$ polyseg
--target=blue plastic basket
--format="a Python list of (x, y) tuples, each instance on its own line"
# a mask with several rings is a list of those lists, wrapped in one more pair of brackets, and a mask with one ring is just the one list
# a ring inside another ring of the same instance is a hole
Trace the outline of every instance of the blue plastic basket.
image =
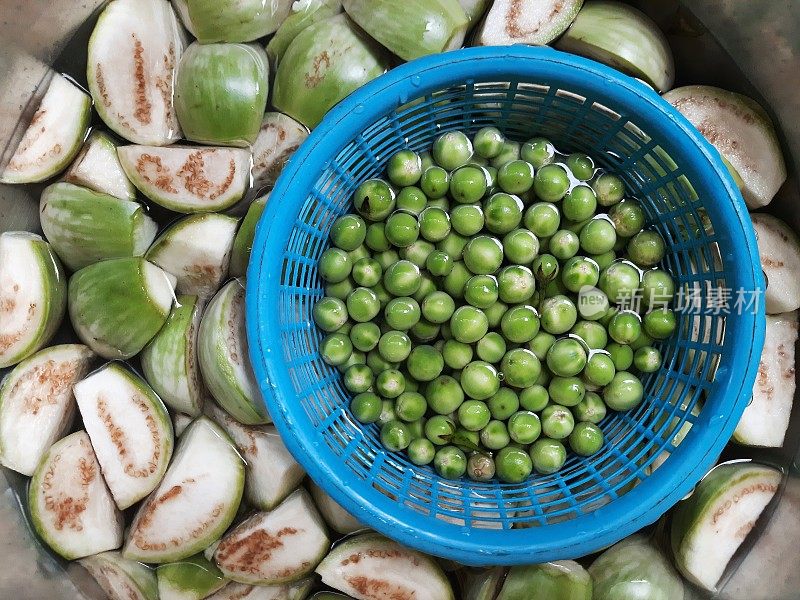
[[(584, 555), (607, 546), (651, 523), (691, 490), (721, 453), (749, 399), (763, 342), (763, 310), (726, 315), (717, 295), (706, 292), (721, 287), (751, 295), (764, 288), (755, 239), (743, 201), (717, 153), (687, 121), (644, 84), (594, 62), (548, 49), (519, 47), (469, 49), (425, 58), (403, 65), (360, 89), (332, 110), (293, 157), (277, 183), (257, 231), (248, 273), (247, 320), (252, 362), (268, 408), (286, 444), (314, 480), (362, 523), (421, 551), (474, 565), (531, 563)], [(430, 467), (416, 467), (403, 455), (386, 452), (379, 442), (377, 426), (361, 426), (348, 411), (350, 397), (337, 370), (324, 364), (317, 351), (321, 335), (311, 320), (312, 306), (324, 294), (315, 263), (326, 247), (332, 221), (351, 210), (351, 195), (359, 183), (381, 173), (388, 158), (402, 148), (426, 150), (439, 133), (457, 129), (472, 133), (487, 125), (497, 126), (508, 136), (521, 142), (538, 135), (549, 137), (561, 151), (585, 151), (622, 178), (669, 244), (665, 265), (676, 277), (683, 294), (698, 298), (696, 311), (679, 314), (678, 334), (662, 346), (664, 369), (645, 378), (646, 400), (628, 414), (610, 413), (602, 425), (607, 443), (601, 452), (587, 459), (571, 455), (562, 471), (550, 476), (534, 475), (521, 485), (442, 480)], [(677, 448), (672, 438), (688, 422), (694, 425)], [(652, 462), (666, 458), (666, 464), (653, 471)]]

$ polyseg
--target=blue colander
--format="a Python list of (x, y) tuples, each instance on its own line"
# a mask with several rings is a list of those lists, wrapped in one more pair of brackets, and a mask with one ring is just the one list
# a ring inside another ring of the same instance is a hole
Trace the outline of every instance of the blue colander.
[[(288, 448), (323, 489), (364, 524), (418, 550), (473, 565), (532, 563), (580, 556), (598, 550), (655, 521), (694, 486), (714, 462), (731, 435), (749, 399), (763, 342), (765, 322), (758, 300), (764, 286), (755, 239), (743, 201), (718, 154), (682, 116), (644, 84), (594, 62), (546, 48), (516, 47), (468, 49), (424, 58), (399, 67), (355, 92), (330, 112), (285, 167), (258, 226), (247, 281), (247, 327), (252, 362), (265, 402)], [(664, 265), (676, 278), (687, 309), (679, 314), (678, 333), (660, 346), (665, 360), (661, 371), (644, 377), (645, 402), (627, 414), (610, 413), (601, 426), (607, 438), (604, 448), (591, 458), (570, 457), (562, 470), (550, 476), (534, 475), (520, 485), (444, 480), (430, 468), (412, 465), (405, 455), (384, 450), (375, 425), (360, 425), (348, 410), (350, 397), (337, 370), (324, 364), (317, 350), (321, 335), (312, 322), (312, 307), (324, 292), (315, 264), (329, 243), (328, 232), (336, 217), (351, 211), (351, 195), (360, 182), (381, 174), (390, 155), (406, 147), (423, 152), (444, 131), (461, 130), (471, 134), (490, 124), (519, 142), (535, 136), (548, 136), (561, 151), (587, 152), (605, 169), (620, 175), (669, 245)], [(689, 430), (681, 444), (674, 444), (677, 433)]]

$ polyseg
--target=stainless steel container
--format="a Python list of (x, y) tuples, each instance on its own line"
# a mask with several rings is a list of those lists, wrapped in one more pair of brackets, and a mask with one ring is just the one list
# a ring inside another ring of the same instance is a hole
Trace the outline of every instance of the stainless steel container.
[[(658, 21), (670, 37), (677, 61), (678, 84), (701, 83), (716, 85), (758, 98), (769, 108), (781, 134), (792, 176), (769, 209), (800, 231), (800, 198), (797, 175), (800, 170), (800, 13), (797, 0), (685, 0), (631, 0)], [(93, 14), (104, 2), (100, 0), (0, 0), (0, 165), (12, 153), (28, 119), (35, 99), (54, 69), (78, 76), (82, 72), (86, 54), (85, 41), (90, 31)], [(800, 596), (800, 482), (796, 465), (800, 443), (800, 402), (796, 405), (786, 447), (778, 451), (727, 450), (726, 458), (751, 457), (780, 467), (788, 474), (781, 498), (748, 541), (747, 547), (738, 554), (718, 597), (733, 600), (797, 600)], [(0, 598), (20, 600), (102, 598), (103, 594), (81, 568), (55, 559), (35, 540), (26, 523), (19, 497), (26, 493), (24, 478), (4, 470), (0, 478)], [(14, 187), (0, 185), (0, 230), (39, 230), (37, 186)]]

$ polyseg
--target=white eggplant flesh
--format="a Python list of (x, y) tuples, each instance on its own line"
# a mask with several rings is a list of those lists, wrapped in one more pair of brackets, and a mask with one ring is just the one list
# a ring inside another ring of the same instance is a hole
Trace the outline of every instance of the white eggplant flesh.
[(11, 367), (36, 352), (50, 341), (60, 324), (66, 308), (66, 280), (62, 267), (51, 246), (36, 234), (25, 232), (5, 232), (0, 235), (0, 368)]
[(583, 4), (583, 0), (495, 0), (476, 34), (476, 45), (491, 46), (504, 46), (516, 44), (545, 45), (557, 38), (567, 29), (579, 13)]
[(749, 208), (753, 209), (765, 206), (770, 203), (787, 178), (786, 166), (774, 124), (762, 107), (756, 102), (748, 97), (711, 86), (694, 85), (677, 88), (664, 95), (664, 99), (668, 101), (688, 119), (720, 153), (740, 179), (740, 189)]
[(330, 543), (324, 523), (307, 492), (299, 488), (272, 511), (256, 513), (226, 534), (215, 551), (214, 558), (221, 571), (230, 579), (243, 583), (272, 585), (295, 582), (308, 577), (320, 562), (330, 547)]
[(347, 535), (366, 528), (344, 509), (313, 481), (309, 480), (308, 487), (311, 494), (319, 511), (331, 529), (342, 535)]
[(182, 435), (183, 433), (193, 421), (193, 417), (180, 413), (175, 413), (172, 420), (173, 422), (173, 428), (176, 438)]
[(730, 560), (753, 528), (762, 512), (776, 494), (781, 482), (781, 473), (773, 468), (752, 463), (739, 463), (718, 465), (700, 482), (691, 496), (677, 505), (673, 513), (671, 529), (671, 541), (677, 567), (685, 577), (697, 585), (710, 591), (714, 591)]
[(208, 598), (208, 600), (306, 600), (315, 582), (314, 578), (309, 578), (295, 583), (261, 586), (232, 582), (216, 593)]
[(238, 219), (222, 214), (212, 213), (184, 216), (159, 236), (147, 252), (146, 259), (176, 277), (176, 293), (196, 296), (205, 301), (216, 293), (226, 278), (228, 273), (231, 252), (238, 225)]
[(118, 548), (122, 544), (123, 519), (104, 481), (87, 432), (81, 431), (72, 434), (55, 443), (43, 457), (29, 484), (28, 502), (32, 526), (41, 539), (56, 553), (69, 560), (76, 559)]
[(66, 344), (44, 349), (17, 365), (0, 384), (0, 464), (24, 475), (31, 476), (46, 451), (69, 430), (74, 418), (76, 406), (72, 386), (87, 374), (96, 355), (87, 347), (79, 344)]
[(271, 510), (299, 487), (305, 475), (305, 471), (286, 448), (275, 427), (270, 425), (252, 426), (243, 425), (219, 407), (210, 402), (206, 406), (206, 414), (223, 428), (232, 439), (247, 465), (246, 470), (245, 498), (250, 505), (260, 510)]
[(120, 363), (114, 362), (106, 365), (93, 373), (74, 386), (74, 392), (84, 425), (90, 437), (105, 480), (119, 508), (124, 510), (148, 495), (161, 481), (172, 455), (174, 438), (171, 421), (166, 407), (147, 383)]
[(243, 197), (250, 184), (251, 172), (251, 154), (249, 150), (238, 148), (183, 146), (175, 146), (164, 148), (140, 145), (119, 146), (117, 151), (120, 162), (126, 174), (141, 193), (157, 204), (175, 212), (186, 213), (213, 212), (225, 210), (233, 205)]
[(202, 311), (202, 304), (196, 296), (179, 296), (163, 327), (143, 350), (140, 356), (142, 370), (145, 378), (166, 405), (177, 412), (193, 417), (201, 415), (204, 399), (204, 390), (200, 374), (197, 353), (197, 337)]
[(63, 171), (79, 152), (89, 130), (91, 111), (91, 98), (77, 86), (60, 74), (54, 74), (40, 104), (8, 164), (0, 174), (0, 183), (18, 184), (40, 182), (51, 178)]
[(366, 533), (345, 540), (332, 549), (316, 570), (324, 583), (359, 600), (377, 600), (383, 598), (413, 598), (417, 600), (454, 600), (455, 596), (449, 580), (438, 564), (432, 558), (407, 548), (376, 533)]
[(159, 591), (155, 571), (140, 562), (124, 559), (118, 551), (109, 551), (82, 559), (79, 562), (92, 576), (110, 600), (168, 600), (164, 598), (159, 598)]
[(760, 257), (761, 266), (765, 276), (767, 287), (764, 297), (767, 314), (779, 314), (792, 312), (800, 308), (800, 250), (800, 238), (787, 224), (772, 215), (761, 213), (753, 213), (751, 217), (757, 240)]
[(765, 342), (751, 401), (745, 410), (734, 433), (733, 440), (739, 443), (750, 446), (777, 448), (783, 446), (790, 419), (796, 387), (795, 348), (798, 338), (798, 311), (781, 315), (767, 316)]
[(119, 161), (117, 151), (118, 143), (105, 132), (93, 131), (84, 144), (79, 154), (64, 175), (64, 181), (125, 200), (136, 200), (136, 189), (125, 173)]
[(277, 112), (267, 112), (264, 117), (258, 136), (253, 146), (253, 189), (260, 190), (273, 187), (287, 161), (309, 135), (309, 130), (303, 125), (287, 115)]
[(160, 485), (141, 505), (129, 530), (123, 552), (126, 557), (144, 562), (160, 564), (184, 559), (204, 550), (227, 530), (237, 513), (243, 492), (245, 473), (244, 462), (227, 435), (222, 429), (207, 418), (200, 417), (193, 422), (180, 438), (172, 461)]
[(202, 318), (198, 339), (200, 367), (204, 382), (217, 403), (239, 422), (248, 425), (270, 424), (271, 420), (263, 401), (250, 362), (245, 328), (244, 301), (245, 286), (238, 280), (232, 280), (221, 289), (209, 304)]
[(184, 48), (181, 29), (170, 3), (165, 0), (114, 0), (108, 4), (99, 17), (88, 44), (87, 75), (88, 85), (98, 113), (109, 128), (122, 137), (134, 143), (161, 146), (168, 145), (180, 139), (181, 133), (173, 102), (177, 66)]
[(160, 565), (157, 570), (159, 600), (201, 600), (216, 592), (225, 586), (227, 582), (220, 570), (210, 561), (201, 554), (196, 555), (173, 563)]

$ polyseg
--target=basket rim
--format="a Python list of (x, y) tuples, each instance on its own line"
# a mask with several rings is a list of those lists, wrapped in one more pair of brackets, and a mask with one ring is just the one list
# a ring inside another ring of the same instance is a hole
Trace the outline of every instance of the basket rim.
[(478, 74), (498, 73), (498, 82), (512, 63), (516, 77), (530, 79), (540, 76), (558, 80), (561, 88), (593, 89), (612, 109), (637, 115), (639, 126), (659, 120), (659, 134), (669, 135), (675, 151), (700, 174), (706, 198), (729, 198), (731, 202), (708, 202), (712, 218), (728, 238), (723, 257), (726, 265), (736, 264), (736, 276), (746, 289), (765, 289), (756, 242), (744, 200), (717, 152), (688, 120), (645, 84), (604, 65), (546, 47), (511, 46), (469, 48), (422, 58), (400, 66), (358, 89), (332, 109), (291, 158), (271, 193), (271, 199), (258, 224), (247, 275), (246, 316), (250, 357), (260, 390), (286, 446), (316, 483), (360, 522), (404, 544), (427, 553), (474, 565), (510, 565), (578, 557), (604, 548), (656, 521), (659, 517), (689, 492), (711, 467), (730, 438), (750, 397), (763, 345), (765, 326), (764, 310), (738, 315), (726, 325), (726, 336), (736, 351), (738, 369), (720, 363), (709, 400), (727, 398), (727, 414), (704, 415), (694, 444), (681, 444), (672, 454), (671, 469), (660, 469), (637, 486), (637, 493), (627, 493), (599, 509), (562, 522), (531, 529), (471, 529), (413, 512), (319, 457), (329, 450), (313, 439), (316, 431), (296, 418), (303, 411), (294, 400), (290, 375), (281, 353), (268, 345), (279, 336), (280, 257), (299, 213), (323, 166), (366, 127), (412, 97), (468, 81)]

